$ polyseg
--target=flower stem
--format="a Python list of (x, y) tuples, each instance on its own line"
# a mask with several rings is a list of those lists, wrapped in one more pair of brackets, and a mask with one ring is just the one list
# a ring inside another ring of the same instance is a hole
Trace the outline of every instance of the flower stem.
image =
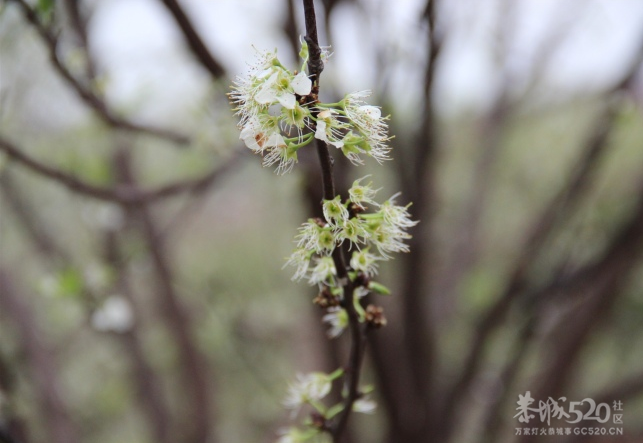
[[(350, 352), (348, 364), (346, 368), (346, 379), (347, 395), (344, 400), (344, 408), (328, 428), (334, 442), (338, 442), (347, 425), (355, 401), (359, 398), (360, 394), (358, 389), (362, 363), (365, 350), (365, 330), (360, 324), (359, 315), (354, 302), (354, 285), (349, 276), (342, 248), (338, 247), (333, 250), (332, 257), (336, 268), (338, 280), (343, 288), (344, 299), (342, 305), (348, 314), (350, 337)], [(307, 35), (305, 39), (309, 46), (310, 58), (308, 62), (309, 72), (318, 93), (319, 79), (323, 66), (318, 39), (314, 4), (314, 0), (303, 0)], [(326, 144), (320, 140), (316, 139), (316, 146), (322, 172), (323, 200), (333, 200), (336, 195), (333, 174), (333, 160)]]

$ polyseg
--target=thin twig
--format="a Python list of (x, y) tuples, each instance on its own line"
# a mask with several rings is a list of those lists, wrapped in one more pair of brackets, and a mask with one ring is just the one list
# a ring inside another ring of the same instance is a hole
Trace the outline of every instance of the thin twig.
[(188, 136), (166, 129), (132, 122), (116, 115), (108, 106), (103, 99), (96, 94), (91, 88), (84, 85), (75, 77), (61, 59), (58, 52), (58, 37), (41, 22), (35, 10), (24, 0), (9, 0), (18, 4), (24, 16), (35, 28), (47, 48), (52, 63), (56, 70), (61, 76), (76, 92), (85, 103), (96, 112), (101, 119), (110, 126), (121, 130), (146, 134), (168, 140), (181, 145), (187, 144), (191, 141)]
[(39, 217), (37, 212), (34, 207), (30, 205), (20, 186), (16, 184), (12, 172), (8, 169), (0, 173), (0, 191), (7, 201), (9, 209), (14, 213), (19, 225), (29, 237), (40, 254), (39, 255), (51, 260), (57, 260), (64, 262), (69, 260), (67, 253), (56, 242), (42, 224), (43, 218)]
[(145, 190), (137, 186), (125, 185), (117, 185), (113, 187), (106, 187), (91, 184), (59, 169), (47, 165), (24, 153), (11, 142), (0, 137), (0, 152), (4, 152), (10, 159), (41, 176), (52, 180), (66, 187), (71, 191), (100, 200), (124, 204), (149, 203), (184, 192), (199, 192), (206, 189), (221, 177), (236, 166), (241, 158), (239, 149), (224, 163), (213, 168), (208, 172), (198, 178), (185, 180), (151, 189)]
[(86, 57), (85, 69), (87, 78), (93, 81), (96, 79), (96, 73), (95, 64), (89, 48), (89, 43), (87, 31), (87, 19), (82, 15), (81, 9), (83, 4), (82, 0), (65, 0), (65, 6), (70, 18), (70, 24), (75, 33), (79, 43), (78, 45)]
[(192, 52), (201, 64), (212, 76), (215, 80), (225, 76), (225, 70), (218, 60), (216, 60), (204, 42), (185, 12), (176, 0), (161, 0), (170, 12), (181, 30)]
[[(347, 394), (344, 400), (344, 408), (333, 423), (327, 426), (334, 442), (338, 442), (345, 429), (352, 411), (353, 404), (360, 396), (359, 383), (363, 358), (365, 351), (365, 330), (360, 323), (359, 316), (354, 303), (354, 285), (349, 276), (342, 248), (336, 247), (332, 254), (338, 280), (343, 288), (344, 299), (342, 305), (348, 314), (350, 337), (350, 354), (346, 374), (346, 384)], [(313, 93), (318, 94), (320, 75), (323, 69), (323, 65), (317, 32), (317, 27), (314, 4), (314, 0), (304, 0), (305, 21), (307, 34), (305, 39), (309, 46), (310, 57), (308, 62), (309, 74), (313, 83)], [(332, 200), (336, 196), (333, 174), (333, 161), (326, 144), (319, 140), (315, 140), (322, 174), (323, 199)]]

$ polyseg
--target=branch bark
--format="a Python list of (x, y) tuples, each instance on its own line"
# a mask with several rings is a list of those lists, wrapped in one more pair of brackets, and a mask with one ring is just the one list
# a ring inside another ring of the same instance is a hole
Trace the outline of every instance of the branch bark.
[(58, 368), (52, 351), (46, 345), (42, 339), (46, 334), (42, 330), (32, 309), (28, 304), (25, 296), (18, 291), (9, 277), (7, 271), (0, 267), (0, 312), (6, 313), (6, 318), (13, 322), (29, 366), (38, 398), (45, 431), (52, 443), (80, 443), (79, 434), (61, 394), (61, 384), (58, 374)]
[[(329, 432), (335, 443), (339, 442), (346, 428), (354, 403), (360, 396), (359, 383), (366, 342), (366, 333), (359, 320), (359, 315), (355, 307), (354, 285), (349, 277), (343, 249), (337, 246), (331, 254), (336, 268), (338, 281), (342, 284), (343, 290), (342, 307), (346, 310), (349, 321), (350, 343), (350, 353), (346, 373), (346, 388), (347, 394), (344, 401), (344, 408), (329, 427)], [(308, 44), (310, 57), (308, 62), (309, 74), (313, 83), (312, 94), (317, 95), (319, 91), (320, 75), (323, 69), (323, 63), (318, 39), (314, 0), (304, 0), (304, 6), (306, 29), (305, 39)], [(336, 195), (333, 174), (333, 161), (327, 145), (319, 140), (315, 139), (316, 147), (322, 173), (323, 200), (333, 200)]]

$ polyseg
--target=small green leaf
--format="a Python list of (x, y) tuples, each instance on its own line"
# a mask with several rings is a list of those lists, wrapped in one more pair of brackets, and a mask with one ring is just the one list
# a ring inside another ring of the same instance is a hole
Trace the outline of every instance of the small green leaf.
[(305, 64), (308, 60), (309, 56), (309, 51), (307, 42), (304, 40), (302, 40), (302, 44), (301, 49), (299, 53), (300, 58), (302, 59)]
[(328, 378), (332, 381), (333, 381), (344, 375), (344, 371), (345, 372), (343, 368), (339, 368), (332, 373), (328, 375)]
[(40, 15), (43, 20), (48, 20), (53, 13), (54, 9), (54, 0), (38, 0), (35, 8), (37, 13)]
[(329, 420), (331, 419), (344, 410), (344, 406), (343, 403), (339, 403), (329, 408), (326, 414), (326, 419)]
[(58, 283), (58, 295), (62, 297), (72, 298), (76, 298), (80, 296), (83, 290), (84, 284), (82, 276), (78, 270), (74, 268), (67, 268), (60, 272), (57, 277)]
[(368, 289), (378, 294), (383, 295), (391, 295), (391, 291), (385, 286), (381, 284), (374, 281), (370, 281), (372, 282), (369, 282)]

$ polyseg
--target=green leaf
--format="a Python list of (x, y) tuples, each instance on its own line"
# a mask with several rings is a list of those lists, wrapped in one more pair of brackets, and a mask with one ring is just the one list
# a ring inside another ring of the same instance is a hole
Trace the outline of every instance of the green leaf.
[(72, 298), (76, 298), (80, 296), (83, 290), (84, 284), (82, 276), (78, 270), (74, 268), (66, 268), (58, 274), (58, 295), (62, 297)]
[(344, 406), (343, 403), (339, 403), (329, 408), (326, 414), (326, 419), (330, 420), (331, 419), (344, 410)]
[(40, 15), (42, 20), (49, 20), (54, 10), (54, 0), (38, 0), (35, 8), (36, 12)]
[(391, 295), (391, 291), (385, 286), (381, 284), (374, 281), (370, 281), (372, 282), (369, 282), (368, 289), (378, 294), (383, 295)]
[(304, 40), (302, 40), (302, 44), (301, 49), (299, 53), (300, 58), (302, 59), (305, 64), (308, 60), (309, 56), (309, 51), (307, 42)]

